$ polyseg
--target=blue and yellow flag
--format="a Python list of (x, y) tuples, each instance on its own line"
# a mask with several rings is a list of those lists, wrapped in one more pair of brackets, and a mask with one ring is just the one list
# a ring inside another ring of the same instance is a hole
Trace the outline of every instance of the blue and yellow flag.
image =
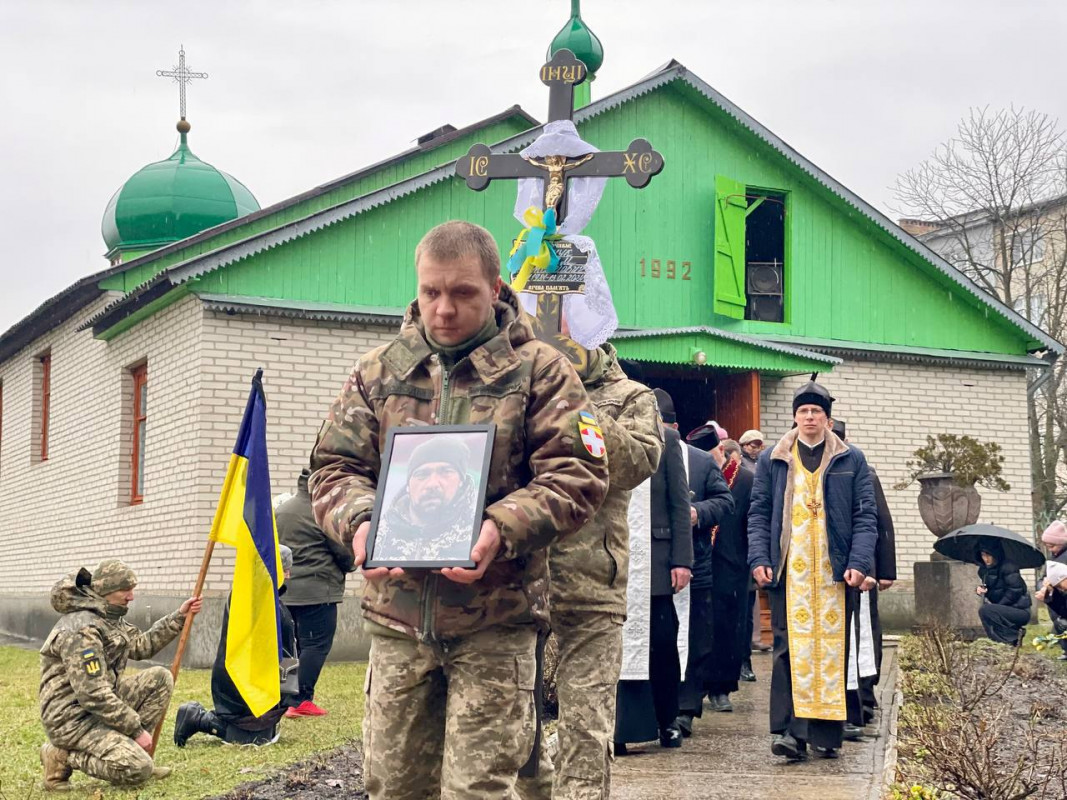
[(237, 551), (230, 602), (225, 665), (229, 675), (254, 716), (261, 716), (280, 702), (279, 662), (281, 655), (280, 615), (278, 589), (283, 580), (275, 521), (271, 500), (266, 438), (266, 406), (261, 382), (262, 370), (257, 370), (232, 455), (210, 534), (213, 541), (234, 547)]

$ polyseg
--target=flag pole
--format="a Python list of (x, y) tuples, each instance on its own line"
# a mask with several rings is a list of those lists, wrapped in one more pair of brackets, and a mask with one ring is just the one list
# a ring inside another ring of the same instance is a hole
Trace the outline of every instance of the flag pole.
[[(189, 638), (195, 614), (186, 614), (185, 619), (178, 643), (174, 659), (171, 666), (171, 674), (176, 684), (184, 653)], [(212, 556), (215, 542), (209, 538), (206, 546), (199, 573), (192, 597), (202, 597), (203, 589)], [(165, 709), (153, 733), (150, 755), (154, 755), (167, 713)]]

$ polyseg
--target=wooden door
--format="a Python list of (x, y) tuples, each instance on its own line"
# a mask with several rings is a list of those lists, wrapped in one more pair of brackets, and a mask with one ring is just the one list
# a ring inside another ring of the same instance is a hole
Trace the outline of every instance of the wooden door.
[(760, 428), (760, 377), (757, 371), (742, 373), (717, 375), (715, 380), (717, 422), (736, 440), (747, 430)]

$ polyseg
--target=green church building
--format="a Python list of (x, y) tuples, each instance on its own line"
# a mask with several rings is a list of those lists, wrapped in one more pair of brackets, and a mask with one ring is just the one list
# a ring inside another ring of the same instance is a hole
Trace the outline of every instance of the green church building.
[[(506, 254), (521, 225), (512, 217), (516, 186), (503, 180), (476, 194), (455, 176), (455, 161), (478, 141), (501, 153), (517, 152), (539, 135), (538, 120), (516, 106), (468, 127), (441, 126), (395, 156), (261, 210), (245, 185), (192, 155), (188, 123), (180, 123), (181, 145), (171, 157), (138, 171), (110, 200), (102, 222), (109, 266), (62, 291), (0, 336), (0, 525), (7, 555), (0, 565), (0, 632), (39, 636), (52, 621), (47, 592), (60, 574), (109, 554), (128, 559), (139, 572), (143, 598), (134, 614), (161, 615), (186, 596), (195, 578), (253, 371), (263, 366), (274, 492), (292, 491), (327, 408), (359, 354), (393, 336), (415, 291), (413, 248), (428, 228), (459, 217), (488, 227)], [(582, 137), (603, 150), (623, 149), (637, 135), (648, 139), (664, 157), (665, 169), (642, 192), (611, 180), (587, 233), (596, 240), (621, 321), (613, 342), (646, 382), (672, 392), (683, 429), (714, 417), (734, 436), (757, 427), (771, 443), (791, 427), (791, 391), (816, 370), (837, 399), (835, 410), (882, 477), (896, 522), (901, 583), (881, 601), (903, 621), (912, 611), (911, 563), (928, 558), (934, 539), (919, 520), (915, 488), (894, 491), (910, 454), (930, 434), (949, 432), (998, 440), (1004, 449), (1010, 493), (985, 493), (982, 519), (1025, 532), (1032, 527), (1027, 409), (1027, 373), (1048, 368), (1064, 347), (993, 297), (682, 65), (672, 60), (624, 90), (598, 98), (580, 97), (574, 120)], [(594, 75), (604, 54), (577, 12), (552, 44), (574, 50)], [(344, 605), (339, 651), (359, 652), (358, 602)], [(216, 548), (208, 594), (227, 592), (233, 554)], [(210, 661), (217, 630), (207, 623), (193, 636), (192, 663)], [(205, 617), (217, 621), (220, 603), (212, 603)]]

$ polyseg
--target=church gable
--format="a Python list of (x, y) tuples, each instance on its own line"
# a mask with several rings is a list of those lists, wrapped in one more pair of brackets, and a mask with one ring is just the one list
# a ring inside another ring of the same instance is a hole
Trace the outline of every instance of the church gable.
[[(747, 335), (798, 341), (1015, 354), (1058, 345), (988, 296), (917, 243), (815, 167), (728, 104), (680, 66), (578, 111), (575, 116), (583, 136), (602, 149), (620, 149), (636, 136), (647, 137), (663, 153), (667, 166), (651, 186), (640, 192), (611, 181), (588, 233), (596, 239), (624, 328), (645, 329), (684, 326), (710, 326)], [(164, 280), (199, 293), (401, 309), (414, 294), (412, 255), (420, 236), (434, 224), (453, 217), (484, 223), (506, 252), (520, 227), (513, 217), (514, 187), (498, 181), (483, 193), (470, 192), (447, 165), (259, 235), (251, 228), (243, 240), (172, 267)], [(535, 130), (513, 137), (493, 149), (514, 152), (534, 137)]]

